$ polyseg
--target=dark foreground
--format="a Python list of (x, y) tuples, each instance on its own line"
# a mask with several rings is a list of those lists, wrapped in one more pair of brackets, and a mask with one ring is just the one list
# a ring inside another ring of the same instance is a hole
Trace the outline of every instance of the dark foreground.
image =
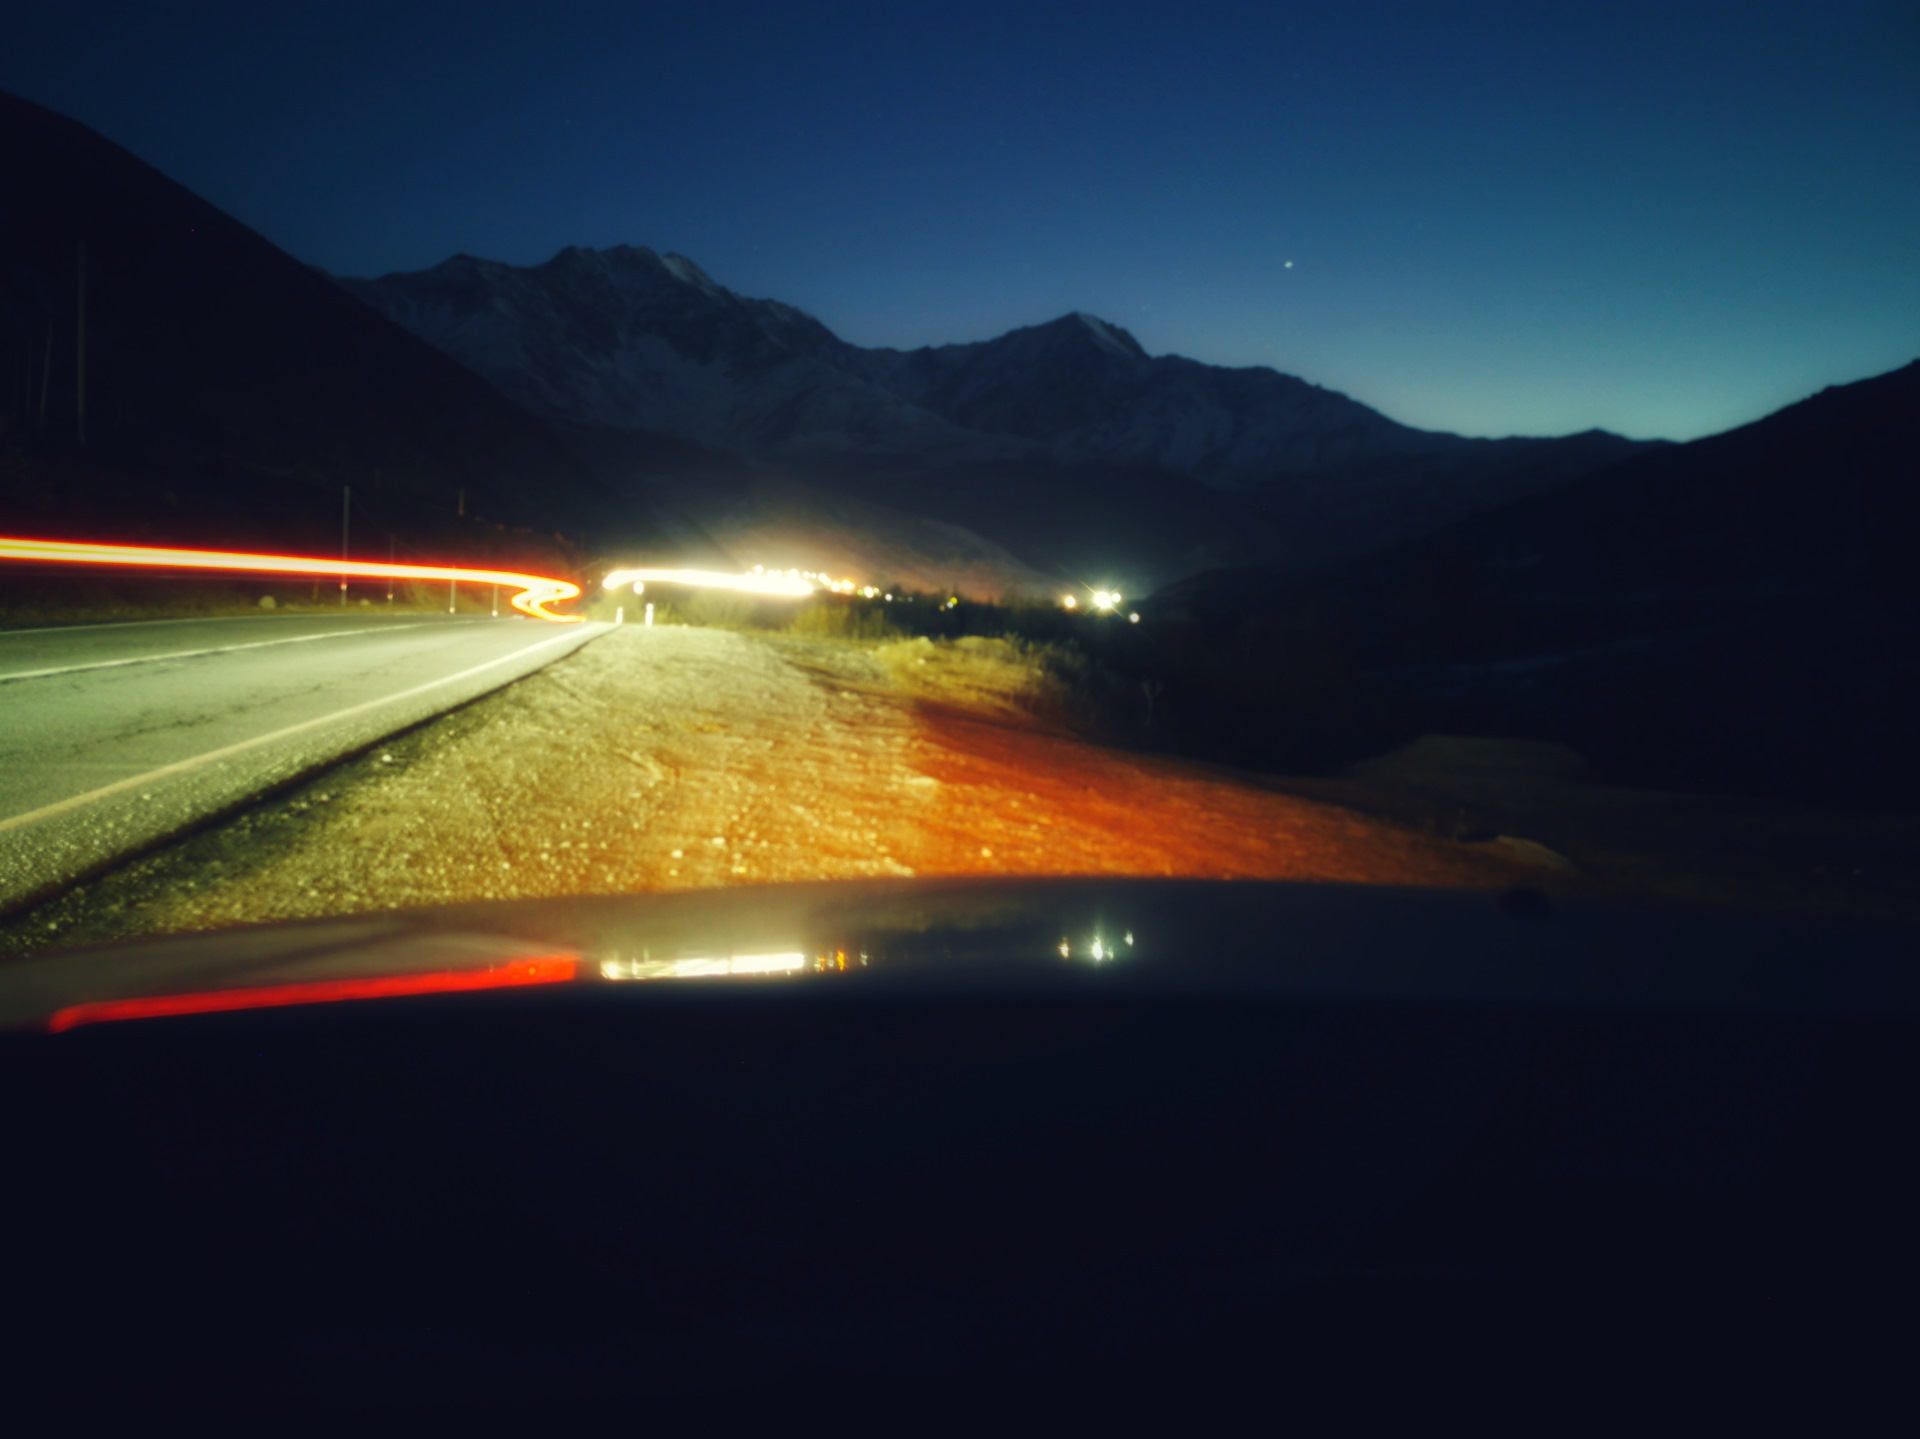
[(1915, 1278), (1915, 1174), (1903, 1151), (1920, 1001), (1902, 930), (1546, 899), (1263, 884), (945, 881), (806, 886), (621, 900), (490, 905), (181, 939), (18, 963), (0, 972), (8, 1094), (3, 1125), (15, 1312), (34, 1318), (6, 1393), (64, 1408), (451, 1409), (542, 1418), (573, 1410), (708, 1420), (749, 1410), (904, 1418), (1107, 1412), (1160, 1398), (1190, 1421), (1255, 1404), (1267, 1417), (1504, 1407), (1542, 1427), (1645, 1406), (1691, 1416), (1866, 1403), (1892, 1371), (1900, 1300)]

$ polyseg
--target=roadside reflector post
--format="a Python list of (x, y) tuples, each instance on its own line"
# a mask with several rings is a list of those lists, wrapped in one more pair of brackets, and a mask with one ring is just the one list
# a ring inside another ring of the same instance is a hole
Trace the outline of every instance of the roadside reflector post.
[(624, 607), (616, 607), (616, 617), (615, 624), (619, 625), (624, 623)]
[(449, 614), (455, 613), (457, 581), (450, 578), (449, 583)]
[(650, 602), (645, 605), (645, 626), (651, 626), (654, 624), (654, 604)]
[(497, 618), (499, 614), (498, 607), (498, 584), (492, 585), (492, 617)]

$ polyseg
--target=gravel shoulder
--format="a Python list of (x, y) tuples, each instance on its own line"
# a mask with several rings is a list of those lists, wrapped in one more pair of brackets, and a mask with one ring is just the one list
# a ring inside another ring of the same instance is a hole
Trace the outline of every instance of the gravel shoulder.
[(1561, 882), (1538, 866), (1197, 765), (1103, 748), (1031, 720), (981, 662), (946, 676), (923, 653), (694, 628), (629, 626), (534, 675), (201, 833), (179, 840), (0, 928), (0, 953), (17, 954), (120, 937), (472, 900), (619, 893), (893, 875), (1018, 874), (1266, 878), (1459, 887)]

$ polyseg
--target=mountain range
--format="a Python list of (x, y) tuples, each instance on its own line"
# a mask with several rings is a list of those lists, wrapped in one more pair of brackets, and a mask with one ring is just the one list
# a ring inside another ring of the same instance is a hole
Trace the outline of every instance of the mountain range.
[(427, 271), (339, 282), (354, 295), (462, 363), (539, 417), (576, 431), (652, 432), (730, 455), (808, 485), (962, 526), (1055, 575), (1105, 570), (1141, 589), (1223, 564), (1263, 561), (1298, 571), (1357, 555), (1491, 506), (1567, 482), (1648, 447), (1601, 431), (1555, 439), (1476, 439), (1407, 427), (1344, 395), (1266, 368), (1225, 369), (1174, 355), (1150, 356), (1126, 330), (1081, 312), (980, 342), (900, 350), (854, 346), (793, 305), (737, 295), (682, 256), (624, 245), (601, 251), (569, 247), (541, 266), (517, 267), (460, 254)]
[(1145, 352), (1126, 331), (1079, 313), (978, 343), (903, 351), (855, 347), (794, 306), (736, 295), (684, 258), (635, 248), (569, 249), (531, 269), (458, 256), (422, 274), (333, 282), (87, 127), (13, 96), (0, 96), (0, 194), (13, 221), (0, 229), (0, 463), (15, 528), (185, 542), (332, 549), (345, 490), (353, 490), (357, 542), (410, 552), (568, 546), (578, 555), (679, 557), (690, 562), (797, 565), (989, 596), (1089, 580), (1143, 593), (1165, 582), (1231, 564), (1312, 570), (1590, 472), (1641, 448), (1611, 435), (1487, 442), (1409, 429), (1348, 398), (1267, 369), (1229, 370)]

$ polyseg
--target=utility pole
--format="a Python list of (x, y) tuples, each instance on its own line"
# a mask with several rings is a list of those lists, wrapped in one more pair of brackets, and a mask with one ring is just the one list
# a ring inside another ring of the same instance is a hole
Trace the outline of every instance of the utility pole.
[[(342, 556), (343, 566), (349, 562), (349, 528), (351, 491), (350, 486), (343, 486), (342, 537)], [(348, 581), (344, 569), (340, 579), (340, 604), (346, 606)]]
[[(457, 489), (457, 517), (464, 518), (465, 513), (464, 496), (464, 489)], [(450, 578), (449, 599), (449, 614), (455, 613), (455, 590), (457, 582)]]
[(38, 428), (44, 434), (47, 420), (54, 325), (53, 319), (49, 316), (42, 368), (42, 384), (39, 408), (39, 419)]
[(83, 448), (86, 443), (85, 409), (86, 395), (86, 253), (84, 240), (79, 240), (77, 252), (76, 368), (76, 425), (78, 442)]

